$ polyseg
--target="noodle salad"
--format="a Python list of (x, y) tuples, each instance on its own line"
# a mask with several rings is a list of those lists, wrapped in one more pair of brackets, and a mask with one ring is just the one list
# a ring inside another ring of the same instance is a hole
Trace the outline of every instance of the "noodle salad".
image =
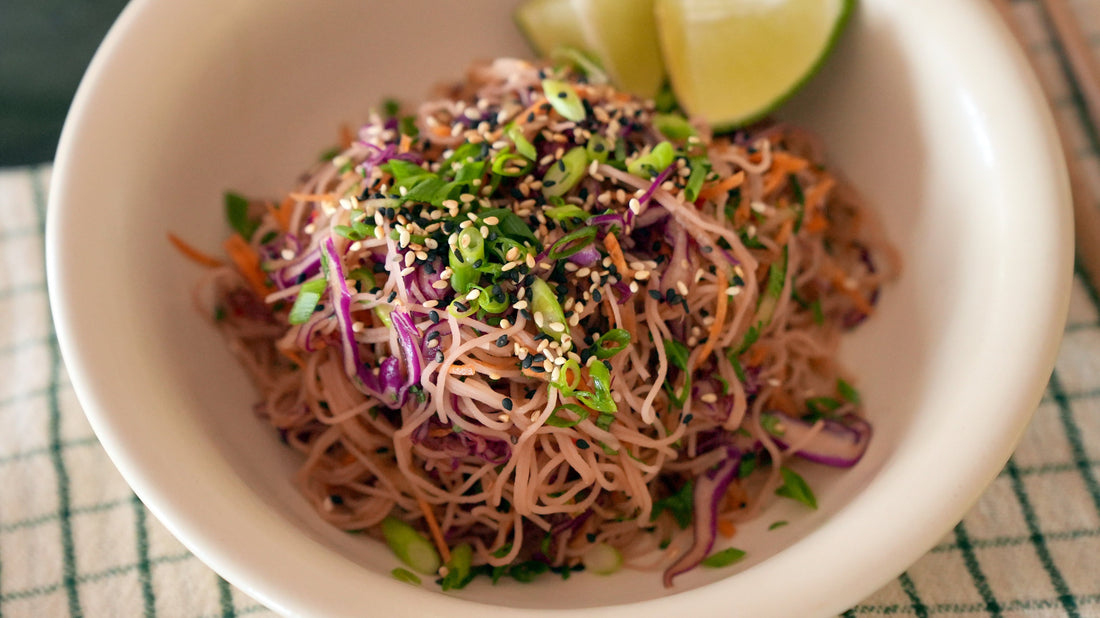
[[(872, 429), (859, 415), (860, 399), (834, 358), (840, 336), (872, 314), (880, 289), (898, 270), (893, 251), (853, 192), (824, 166), (816, 138), (791, 126), (773, 123), (718, 136), (677, 112), (674, 101), (644, 101), (616, 91), (593, 66), (554, 67), (501, 58), (469, 68), (467, 76), (409, 114), (390, 102), (305, 175), (284, 200), (272, 202), (227, 194), (225, 207), (235, 233), (224, 244), (230, 261), (223, 263), (171, 238), (184, 253), (210, 266), (196, 296), (263, 395), (255, 408), (305, 460), (296, 481), (322, 518), (339, 528), (383, 537), (411, 570), (436, 577), (444, 589), (461, 588), (478, 575), (527, 581), (548, 570), (566, 577), (579, 568), (606, 574), (622, 567), (662, 571), (665, 586), (690, 568), (732, 564), (744, 554), (724, 541), (772, 499), (793, 499), (816, 509), (814, 493), (787, 463), (796, 458), (838, 467), (854, 466), (866, 450)], [(419, 583), (417, 574), (400, 567), (395, 576)]]

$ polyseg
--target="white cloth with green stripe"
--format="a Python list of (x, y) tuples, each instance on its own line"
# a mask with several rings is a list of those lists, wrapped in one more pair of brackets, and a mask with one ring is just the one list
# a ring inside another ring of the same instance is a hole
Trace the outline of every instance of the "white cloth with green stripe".
[[(0, 377), (0, 541), (0, 618), (52, 616), (144, 616), (177, 617), (271, 615), (269, 610), (220, 579), (173, 538), (132, 494), (100, 447), (81, 411), (59, 356), (49, 314), (43, 262), (43, 227), (49, 167), (0, 170)], [(1066, 336), (1048, 391), (1015, 455), (965, 520), (904, 574), (850, 610), (845, 615), (1100, 616), (1100, 297), (1079, 276), (1075, 284)], [(1037, 0), (1015, 0), (1013, 7), (1042, 70), (1041, 78), (1056, 102), (1055, 109), (1077, 129), (1072, 149), (1085, 164), (1090, 181), (1100, 196), (1100, 127), (1089, 122)], [(1080, 0), (1076, 6), (1100, 59), (1100, 0)]]

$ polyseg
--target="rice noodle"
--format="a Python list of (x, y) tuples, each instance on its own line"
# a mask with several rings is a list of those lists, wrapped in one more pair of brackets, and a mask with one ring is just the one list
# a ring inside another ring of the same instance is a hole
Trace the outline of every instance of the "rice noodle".
[[(341, 528), (379, 534), (376, 525), (389, 514), (427, 531), (425, 516), (437, 518), (446, 544), (471, 543), (476, 564), (502, 566), (534, 559), (562, 569), (577, 565), (594, 542), (612, 544), (635, 568), (660, 569), (675, 561), (693, 531), (680, 529), (664, 502), (736, 452), (760, 465), (749, 479), (734, 478), (728, 492), (755, 491), (748, 501), (720, 499), (718, 519), (739, 521), (760, 512), (780, 482), (779, 467), (799, 449), (812, 449), (817, 430), (784, 451), (761, 420), (762, 411), (779, 410), (792, 417), (859, 412), (834, 358), (841, 333), (865, 319), (883, 284), (897, 275), (897, 258), (854, 193), (817, 158), (820, 148), (807, 131), (769, 123), (735, 139), (705, 133), (673, 143), (678, 153), (660, 186), (630, 165), (657, 145), (653, 104), (621, 95), (606, 85), (574, 83), (587, 108), (585, 121), (567, 121), (545, 101), (539, 67), (512, 59), (471, 68), (468, 81), (445, 88), (443, 97), (420, 105), (413, 121), (421, 136), (402, 137), (396, 120), (374, 115), (342, 153), (310, 170), (277, 211), (254, 204), (259, 226), (248, 242), (277, 286), (262, 300), (235, 266), (220, 266), (202, 280), (204, 304), (262, 394), (257, 409), (305, 457), (297, 484), (324, 519)], [(476, 185), (459, 186), (443, 200), (402, 199), (394, 160), (449, 179), (456, 169), (439, 165), (466, 143), (484, 144), (472, 158), (486, 162)], [(549, 201), (550, 175), (564, 152), (593, 136), (600, 135), (617, 155), (585, 167), (583, 181)], [(580, 266), (549, 251), (567, 234), (584, 233), (583, 220), (551, 219), (544, 208), (567, 204), (593, 215), (623, 215), (624, 227), (600, 224)], [(498, 267), (475, 275), (478, 288), (458, 290), (455, 247), (462, 226), (471, 226), (488, 246), (511, 239), (484, 259)], [(488, 170), (501, 153), (521, 150), (504, 129), (511, 122), (539, 154), (520, 175), (498, 176)], [(613, 328), (630, 335), (624, 348), (607, 360), (611, 381), (599, 395), (596, 339)], [(290, 308), (315, 278), (327, 283), (316, 307), (302, 323), (288, 323)], [(554, 332), (553, 315), (536, 312), (534, 279), (547, 280), (566, 321)], [(569, 359), (576, 362), (580, 396), (562, 386)], [(502, 208), (512, 217), (506, 225), (479, 213)], [(631, 200), (645, 193), (645, 217), (633, 217)], [(690, 190), (693, 165), (712, 169)], [(592, 408), (599, 396), (612, 413)], [(574, 412), (587, 415), (566, 427)]]

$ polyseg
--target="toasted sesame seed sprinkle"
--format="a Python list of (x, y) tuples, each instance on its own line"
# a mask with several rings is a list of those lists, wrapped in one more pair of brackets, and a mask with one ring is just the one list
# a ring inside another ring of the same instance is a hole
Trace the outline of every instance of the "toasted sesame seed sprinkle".
[(411, 266), (409, 266), (400, 271), (400, 275), (403, 276), (407, 276), (415, 272), (415, 267)]
[(683, 281), (679, 281), (676, 285), (678, 290), (680, 294), (685, 296), (689, 293), (686, 285)]
[(553, 322), (549, 324), (549, 328), (554, 331), (560, 333), (566, 331), (566, 326), (560, 322)]
[(705, 403), (717, 403), (717, 395), (714, 393), (707, 393), (700, 396), (700, 400)]
[(283, 259), (289, 260), (294, 258), (296, 254), (291, 249), (287, 248), (282, 250), (280, 254)]
[(545, 323), (545, 319), (541, 311), (537, 311), (533, 314), (533, 318), (536, 324), (540, 329), (544, 327)]
[(477, 299), (481, 294), (481, 289), (474, 288), (465, 296), (466, 300), (472, 301)]
[(441, 290), (449, 286), (446, 280), (442, 280), (435, 281), (432, 285), (433, 288)]

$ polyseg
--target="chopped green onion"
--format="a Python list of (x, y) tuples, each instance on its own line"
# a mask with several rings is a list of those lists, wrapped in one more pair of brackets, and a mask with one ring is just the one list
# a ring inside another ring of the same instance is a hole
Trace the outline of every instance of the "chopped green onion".
[(322, 152), (319, 156), (319, 161), (330, 161), (338, 155), (341, 154), (342, 150), (339, 146), (335, 146), (327, 149)]
[(449, 304), (447, 308), (448, 313), (458, 318), (465, 318), (477, 312), (481, 305), (472, 301), (467, 301), (462, 298), (457, 298)]
[[(575, 426), (588, 418), (588, 412), (580, 406), (576, 404), (562, 404), (553, 411), (544, 424), (554, 427), (567, 428)], [(563, 410), (572, 412), (577, 415), (576, 419), (572, 420), (565, 418), (560, 414)]]
[(685, 186), (685, 198), (690, 202), (694, 202), (697, 198), (707, 175), (711, 168), (708, 157), (693, 157), (689, 162), (691, 173)]
[(322, 278), (313, 280), (303, 283), (288, 316), (288, 322), (291, 324), (301, 324), (309, 320), (316, 308), (323, 293), (327, 287), (327, 281)]
[(612, 413), (617, 412), (617, 405), (612, 398), (610, 390), (611, 378), (608, 368), (602, 361), (596, 361), (589, 368), (589, 374), (594, 386), (594, 392), (580, 391), (576, 392), (575, 396), (588, 407), (599, 412)]
[(433, 574), (437, 572), (442, 563), (438, 552), (432, 543), (409, 524), (390, 515), (384, 519), (381, 524), (382, 533), (389, 547), (399, 559), (416, 572), (424, 574)]
[(505, 130), (506, 137), (512, 141), (516, 148), (516, 152), (530, 160), (535, 160), (537, 157), (537, 151), (533, 144), (526, 138), (521, 128), (513, 123), (508, 125)]
[(857, 405), (861, 403), (861, 397), (859, 392), (850, 384), (841, 378), (838, 378), (836, 387), (839, 395), (844, 399), (849, 402)]
[(496, 156), (492, 162), (492, 169), (493, 173), (501, 176), (516, 177), (521, 176), (529, 172), (533, 166), (532, 162), (520, 154), (512, 153), (506, 149)]
[(402, 116), (398, 122), (398, 129), (399, 133), (415, 138), (419, 136), (419, 130), (416, 124), (416, 118), (413, 116)]
[(631, 336), (626, 330), (615, 328), (600, 336), (594, 345), (595, 355), (598, 359), (603, 359), (610, 358), (627, 347), (631, 341)]
[(770, 265), (765, 289), (757, 308), (757, 318), (766, 325), (770, 322), (783, 290), (788, 266), (788, 248), (784, 246), (780, 259)]
[(781, 437), (785, 434), (785, 430), (779, 417), (775, 416), (771, 413), (765, 412), (760, 417), (760, 426), (768, 433), (777, 437)]
[(686, 139), (693, 136), (698, 136), (697, 132), (683, 115), (675, 113), (658, 113), (653, 116), (653, 122), (656, 129), (670, 139)]
[(472, 579), (471, 571), (472, 567), (473, 547), (468, 543), (462, 543), (451, 549), (451, 560), (446, 563), (447, 575), (442, 578), (441, 585), (442, 590), (461, 589)]
[(542, 193), (546, 196), (561, 196), (570, 190), (579, 182), (586, 172), (588, 161), (586, 151), (584, 147), (577, 146), (568, 151), (559, 160), (554, 162), (546, 172), (542, 181)]
[(484, 239), (475, 227), (471, 226), (460, 230), (454, 247), (449, 254), (449, 263), (452, 270), (451, 285), (455, 291), (464, 294), (470, 291), (480, 278), (480, 274), (472, 265), (479, 260), (483, 260), (485, 246)]
[(731, 547), (708, 556), (701, 561), (701, 565), (708, 568), (722, 568), (734, 564), (743, 558), (747, 554), (742, 550)]
[(551, 260), (556, 260), (566, 258), (575, 254), (594, 242), (598, 229), (594, 226), (587, 226), (578, 229), (564, 236), (556, 242), (550, 249), (547, 256)]
[(598, 161), (602, 163), (606, 162), (612, 149), (609, 141), (603, 135), (595, 134), (590, 137), (586, 146), (586, 151), (589, 161), (594, 160)]
[(396, 567), (391, 572), (392, 576), (399, 581), (419, 586), (422, 583), (420, 577), (414, 573), (402, 567)]
[(805, 195), (800, 182), (795, 174), (789, 174), (788, 177), (795, 199), (796, 207), (796, 218), (793, 230), (796, 234), (800, 230), (805, 210)]
[(260, 224), (258, 220), (249, 219), (249, 201), (244, 197), (239, 194), (232, 192), (225, 192), (224, 199), (227, 220), (233, 229), (246, 241), (250, 241), (253, 235)]
[(816, 299), (810, 303), (810, 308), (814, 323), (820, 326), (824, 324), (825, 318), (820, 300), (821, 299)]
[(553, 383), (559, 390), (563, 396), (568, 397), (573, 395), (577, 389), (582, 383), (582, 376), (580, 366), (576, 359), (569, 359), (559, 368), (559, 380)]
[(396, 116), (400, 110), (400, 102), (392, 98), (386, 98), (383, 102), (383, 114), (388, 118)]
[(545, 208), (542, 212), (548, 217), (559, 222), (571, 219), (587, 219), (590, 213), (573, 204), (565, 204), (567, 205)]
[(583, 120), (587, 115), (582, 101), (573, 87), (564, 81), (552, 79), (544, 79), (541, 84), (548, 101), (559, 114), (569, 120), (576, 122)]
[(772, 523), (768, 528), (769, 531), (777, 529), (782, 527), (788, 525), (789, 522), (785, 520), (780, 520)]
[(508, 293), (502, 293), (495, 298), (489, 290), (482, 289), (480, 294), (477, 299), (478, 306), (488, 314), (497, 314), (502, 313), (510, 306)]
[(813, 509), (817, 509), (817, 501), (811, 489), (802, 477), (792, 470), (786, 467), (780, 467), (780, 472), (785, 483), (775, 491), (776, 495), (791, 498)]
[[(350, 278), (357, 281), (361, 281), (364, 285), (361, 289), (365, 288), (365, 292), (378, 288), (373, 272), (368, 269), (360, 268), (356, 268), (348, 273)], [(392, 324), (391, 314), (393, 310), (393, 306), (389, 304), (379, 304), (374, 307), (374, 313), (384, 325), (389, 328)]]
[(513, 579), (522, 583), (528, 583), (534, 580), (538, 576), (549, 570), (550, 566), (545, 562), (534, 560), (528, 560), (511, 566), (508, 573)]
[(560, 342), (565, 331), (559, 332), (550, 327), (554, 324), (567, 324), (564, 312), (553, 290), (544, 280), (536, 277), (530, 287), (531, 294), (530, 305), (532, 315), (539, 312), (543, 317), (543, 324), (540, 328), (543, 332)]
[(743, 454), (738, 469), (738, 479), (746, 479), (757, 468), (758, 462), (756, 454), (751, 452)]
[[(607, 431), (613, 423), (616, 418), (614, 414), (602, 413), (597, 416), (595, 424), (601, 430)], [(608, 453), (611, 454), (618, 454), (616, 453)], [(605, 447), (605, 453), (607, 450)]]
[(663, 141), (658, 144), (648, 153), (643, 155), (628, 163), (627, 172), (646, 179), (654, 177), (671, 165), (675, 158), (675, 150), (671, 143)]
[(600, 575), (608, 575), (617, 572), (621, 567), (623, 562), (623, 558), (620, 552), (612, 546), (605, 543), (598, 543), (589, 548), (584, 554), (581, 559), (587, 570)]

